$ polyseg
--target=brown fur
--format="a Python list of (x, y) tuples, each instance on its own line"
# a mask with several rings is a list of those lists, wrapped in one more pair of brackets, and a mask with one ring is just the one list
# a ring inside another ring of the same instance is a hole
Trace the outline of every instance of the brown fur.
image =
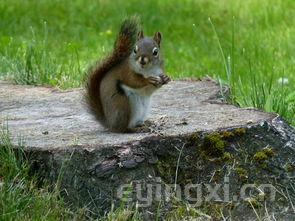
[(118, 90), (118, 80), (122, 84), (126, 85), (133, 88), (141, 88), (149, 85), (149, 81), (141, 75), (135, 73), (130, 69), (128, 64), (125, 64), (129, 61), (127, 59), (122, 63), (116, 67), (103, 78), (100, 85), (100, 90), (101, 100), (103, 104), (103, 109), (105, 116), (105, 123), (107, 127), (116, 132), (125, 132), (132, 131), (128, 127), (131, 115), (130, 105), (128, 99), (126, 95)]
[(140, 88), (148, 85), (149, 81), (142, 76), (133, 72), (129, 67), (128, 62), (128, 57), (133, 49), (138, 32), (137, 20), (133, 18), (123, 22), (119, 35), (115, 43), (114, 49), (111, 55), (108, 57), (89, 73), (86, 86), (86, 99), (90, 110), (99, 122), (113, 131), (126, 132), (130, 118), (130, 111), (129, 102), (126, 96), (118, 90), (118, 84), (122, 83), (133, 88)]

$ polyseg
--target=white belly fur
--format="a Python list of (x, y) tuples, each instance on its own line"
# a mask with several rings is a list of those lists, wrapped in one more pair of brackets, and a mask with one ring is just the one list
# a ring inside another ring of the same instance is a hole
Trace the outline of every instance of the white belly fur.
[(131, 118), (129, 124), (129, 128), (133, 128), (142, 124), (145, 120), (148, 114), (150, 109), (150, 105), (151, 95), (156, 89), (155, 87), (151, 86), (139, 89), (134, 89), (129, 87), (125, 85), (122, 85), (122, 87), (125, 92), (125, 93), (129, 100), (131, 107)]

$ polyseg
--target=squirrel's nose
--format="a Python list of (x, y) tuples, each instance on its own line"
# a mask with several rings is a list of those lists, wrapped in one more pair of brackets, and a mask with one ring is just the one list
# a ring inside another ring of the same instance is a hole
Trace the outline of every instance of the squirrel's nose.
[(148, 60), (148, 58), (143, 56), (142, 55), (139, 59), (139, 63), (142, 65), (143, 65), (147, 64)]

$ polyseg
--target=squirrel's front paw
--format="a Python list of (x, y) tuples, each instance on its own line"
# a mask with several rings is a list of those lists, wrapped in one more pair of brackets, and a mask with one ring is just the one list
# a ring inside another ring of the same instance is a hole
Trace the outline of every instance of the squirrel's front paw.
[(170, 77), (166, 75), (162, 75), (155, 77), (156, 76), (151, 76), (148, 78), (149, 82), (150, 83), (156, 87), (160, 87), (165, 84), (166, 84), (170, 81), (171, 81)]
[(163, 81), (161, 77), (157, 77), (152, 76), (148, 77), (148, 79), (149, 83), (156, 87), (159, 87), (163, 85)]
[(171, 81), (170, 77), (166, 75), (162, 74), (164, 75), (161, 75), (160, 77), (162, 80), (162, 84), (166, 84)]

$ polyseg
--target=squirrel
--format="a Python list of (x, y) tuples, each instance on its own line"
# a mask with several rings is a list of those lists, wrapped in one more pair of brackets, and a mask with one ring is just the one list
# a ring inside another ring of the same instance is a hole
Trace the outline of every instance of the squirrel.
[(135, 132), (137, 128), (143, 126), (149, 110), (150, 105), (151, 95), (159, 88), (170, 81), (170, 78), (164, 74), (163, 65), (163, 61), (160, 51), (160, 45), (162, 37), (161, 32), (156, 32), (153, 37), (145, 37), (142, 30), (139, 32), (139, 23), (137, 17), (132, 17), (123, 21), (114, 46), (113, 52), (93, 69), (88, 74), (86, 84), (86, 99), (89, 109), (99, 122), (105, 127), (114, 132)]

